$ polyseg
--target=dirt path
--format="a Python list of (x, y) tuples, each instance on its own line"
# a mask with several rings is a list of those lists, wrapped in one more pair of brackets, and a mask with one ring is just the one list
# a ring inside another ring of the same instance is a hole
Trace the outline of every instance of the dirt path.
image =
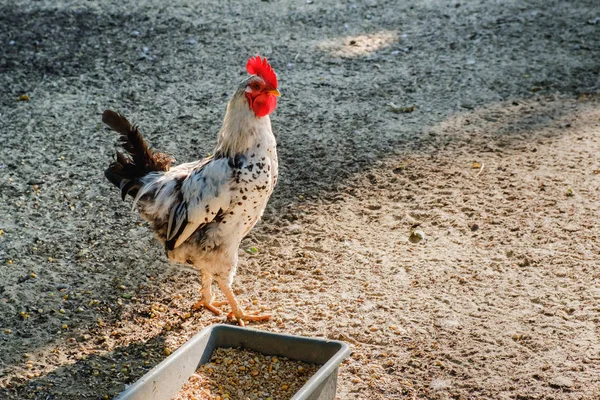
[[(234, 285), (245, 308), (271, 311), (274, 320), (254, 326), (268, 330), (339, 339), (350, 343), (354, 352), (340, 371), (339, 399), (484, 398), (505, 399), (592, 399), (600, 396), (600, 10), (595, 0), (561, 1), (415, 2), (236, 1), (227, 3), (158, 0), (145, 2), (39, 1), (0, 6), (0, 187), (0, 398), (71, 399), (113, 397), (206, 325), (224, 321), (206, 312), (188, 313), (199, 294), (199, 273), (189, 267), (170, 265), (146, 227), (101, 174), (112, 155), (116, 138), (99, 124), (102, 109), (115, 108), (137, 122), (153, 145), (185, 162), (211, 151), (228, 96), (240, 78), (248, 55), (267, 55), (278, 73), (283, 95), (273, 119), (281, 160), (281, 180), (262, 222), (243, 243), (244, 250), (255, 246), (259, 253), (240, 252), (241, 264)], [(422, 230), (426, 239), (416, 244), (408, 241), (412, 229)], [(30, 101), (15, 100), (28, 93)]]

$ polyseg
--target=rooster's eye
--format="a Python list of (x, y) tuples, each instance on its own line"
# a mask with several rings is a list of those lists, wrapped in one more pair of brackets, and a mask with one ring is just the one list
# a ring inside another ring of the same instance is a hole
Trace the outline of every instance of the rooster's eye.
[(258, 90), (260, 89), (260, 85), (257, 83), (255, 82), (251, 84), (251, 88), (254, 90)]

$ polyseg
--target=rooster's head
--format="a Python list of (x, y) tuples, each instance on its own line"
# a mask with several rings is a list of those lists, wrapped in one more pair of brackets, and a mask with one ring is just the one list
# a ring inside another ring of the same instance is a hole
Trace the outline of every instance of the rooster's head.
[(276, 75), (266, 58), (261, 58), (259, 55), (248, 60), (246, 67), (247, 72), (252, 75), (241, 84), (248, 102), (249, 106), (253, 111), (257, 117), (263, 117), (273, 112), (276, 107), (277, 102), (277, 98), (280, 94), (277, 88), (278, 84)]

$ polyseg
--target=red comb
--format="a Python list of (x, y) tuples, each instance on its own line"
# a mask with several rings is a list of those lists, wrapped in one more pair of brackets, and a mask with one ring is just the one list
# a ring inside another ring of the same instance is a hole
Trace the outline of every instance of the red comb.
[(252, 75), (256, 75), (260, 77), (270, 86), (275, 89), (277, 88), (278, 84), (276, 75), (274, 71), (268, 62), (266, 58), (262, 58), (262, 60), (260, 56), (256, 56), (249, 59), (246, 66), (247, 72)]

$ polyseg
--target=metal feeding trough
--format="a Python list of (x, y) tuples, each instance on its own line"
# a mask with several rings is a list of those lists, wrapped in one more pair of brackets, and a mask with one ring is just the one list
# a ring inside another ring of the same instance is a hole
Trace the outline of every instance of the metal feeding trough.
[(175, 396), (199, 366), (208, 362), (214, 349), (219, 348), (243, 348), (271, 356), (277, 356), (310, 363), (323, 364), (320, 368), (292, 398), (292, 400), (333, 400), (336, 393), (338, 366), (350, 353), (350, 347), (343, 342), (289, 335), (227, 325), (213, 325), (201, 331), (118, 396), (115, 400), (168, 400)]

